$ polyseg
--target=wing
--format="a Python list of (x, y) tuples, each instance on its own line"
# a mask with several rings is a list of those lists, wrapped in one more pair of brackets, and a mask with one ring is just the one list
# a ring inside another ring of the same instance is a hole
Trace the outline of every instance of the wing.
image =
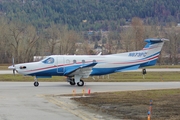
[(64, 75), (67, 76), (80, 75), (84, 77), (86, 76), (87, 78), (89, 76), (91, 72), (93, 67), (97, 64), (97, 62), (93, 62), (93, 63), (86, 64), (76, 65), (65, 68), (65, 70)]

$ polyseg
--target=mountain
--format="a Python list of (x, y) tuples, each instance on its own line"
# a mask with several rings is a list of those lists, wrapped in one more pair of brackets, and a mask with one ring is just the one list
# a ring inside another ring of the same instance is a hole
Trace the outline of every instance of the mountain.
[(118, 29), (118, 27), (129, 23), (133, 17), (138, 17), (144, 20), (145, 24), (165, 24), (168, 22), (180, 22), (180, 0), (0, 0), (0, 16), (6, 18), (11, 21), (19, 21), (28, 24), (32, 24), (38, 28), (45, 28), (52, 24), (67, 24), (70, 29), (81, 30), (96, 30), (100, 29), (107, 30), (111, 29), (112, 30)]

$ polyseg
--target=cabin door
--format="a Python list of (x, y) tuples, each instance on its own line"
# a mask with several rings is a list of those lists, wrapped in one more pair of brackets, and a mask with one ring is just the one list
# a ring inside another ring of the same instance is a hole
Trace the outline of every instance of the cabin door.
[(57, 73), (64, 73), (64, 57), (62, 56), (57, 56)]

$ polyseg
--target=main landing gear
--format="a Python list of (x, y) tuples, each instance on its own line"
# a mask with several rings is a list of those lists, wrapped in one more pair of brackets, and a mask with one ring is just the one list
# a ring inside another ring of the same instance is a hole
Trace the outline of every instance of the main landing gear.
[[(76, 85), (77, 83), (77, 86), (84, 86), (84, 81), (80, 79), (80, 76), (75, 76), (75, 78), (71, 77), (67, 77), (67, 81), (71, 84), (69, 85)], [(34, 86), (37, 87), (39, 86), (39, 83), (35, 75), (34, 80)]]
[(36, 77), (34, 77), (34, 82), (35, 80), (34, 85), (36, 87), (40, 86), (39, 85), (39, 83)]
[(143, 79), (145, 79), (145, 74), (147, 74), (146, 69), (147, 68), (144, 68), (142, 69)]
[(142, 69), (142, 74), (145, 75), (147, 73), (145, 68)]
[(74, 78), (70, 77), (67, 77), (67, 81), (71, 84), (69, 85), (75, 85), (77, 83), (77, 86), (84, 86), (84, 81), (80, 79), (79, 81), (80, 82), (76, 82)]

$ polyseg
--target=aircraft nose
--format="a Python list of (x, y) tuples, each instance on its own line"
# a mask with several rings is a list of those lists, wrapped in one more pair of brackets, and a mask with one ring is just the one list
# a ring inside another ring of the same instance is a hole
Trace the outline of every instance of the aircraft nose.
[(9, 66), (8, 69), (13, 70), (16, 68), (12, 65), (13, 66)]

